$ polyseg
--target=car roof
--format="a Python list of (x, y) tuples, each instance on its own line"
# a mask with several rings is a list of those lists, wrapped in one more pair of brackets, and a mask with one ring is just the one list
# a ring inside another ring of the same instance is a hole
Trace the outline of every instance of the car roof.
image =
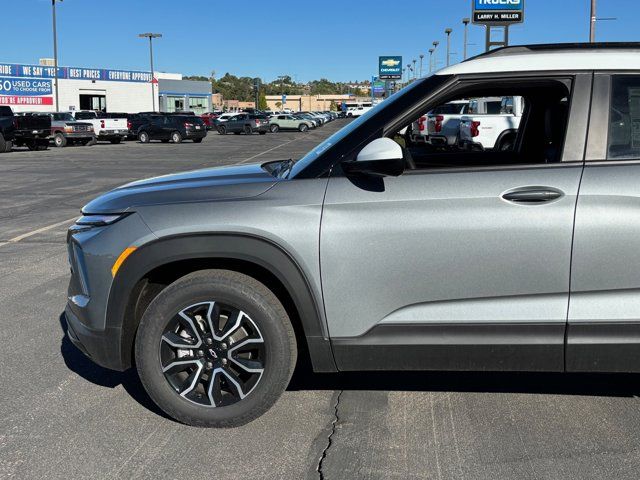
[(505, 47), (493, 50), (469, 59), (456, 65), (445, 68), (437, 72), (436, 75), (447, 75), (502, 72), (598, 70), (640, 70), (640, 43), (573, 43), (571, 44), (555, 44), (525, 45)]

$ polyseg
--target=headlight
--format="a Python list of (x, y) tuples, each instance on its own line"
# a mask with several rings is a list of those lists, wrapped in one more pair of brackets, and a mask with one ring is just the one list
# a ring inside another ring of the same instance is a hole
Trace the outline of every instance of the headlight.
[(103, 226), (112, 224), (128, 215), (128, 213), (123, 213), (121, 214), (108, 214), (86, 215), (81, 216), (76, 222), (77, 225), (96, 226)]

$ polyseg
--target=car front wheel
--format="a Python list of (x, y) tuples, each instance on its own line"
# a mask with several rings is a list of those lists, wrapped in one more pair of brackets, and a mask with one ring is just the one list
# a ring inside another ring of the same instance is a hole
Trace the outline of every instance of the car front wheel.
[(141, 381), (150, 396), (162, 410), (175, 419), (189, 425), (207, 427), (233, 427), (243, 425), (260, 416), (276, 402), (287, 386), (295, 365), (297, 353), (294, 331), (284, 308), (278, 299), (266, 286), (249, 276), (228, 270), (203, 270), (186, 275), (169, 286), (154, 299), (142, 317), (135, 342), (136, 362)]

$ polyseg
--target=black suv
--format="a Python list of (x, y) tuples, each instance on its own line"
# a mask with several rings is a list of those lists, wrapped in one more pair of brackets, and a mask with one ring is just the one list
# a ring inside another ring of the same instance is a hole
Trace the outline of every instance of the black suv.
[(170, 141), (174, 143), (180, 143), (187, 138), (195, 143), (200, 143), (207, 134), (206, 127), (203, 120), (199, 117), (191, 115), (181, 115), (159, 114), (148, 116), (142, 124), (137, 128), (137, 137), (141, 143), (147, 143), (153, 140), (160, 140), (165, 143)]

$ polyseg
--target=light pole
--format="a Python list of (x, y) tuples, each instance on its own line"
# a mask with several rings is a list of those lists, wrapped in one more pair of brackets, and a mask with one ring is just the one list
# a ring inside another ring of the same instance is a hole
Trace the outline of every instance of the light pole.
[(447, 28), (445, 29), (445, 33), (447, 36), (446, 59), (446, 65), (449, 66), (450, 64), (450, 37), (452, 32), (452, 28)]
[(435, 50), (435, 49), (432, 48), (428, 50), (428, 51), (430, 55), (429, 58), (429, 73), (432, 73), (433, 69), (433, 54)]
[(470, 22), (470, 18), (465, 18), (461, 21), (464, 25), (464, 34), (463, 55), (463, 59), (467, 59), (468, 34), (468, 26)]
[(419, 56), (420, 60), (420, 78), (422, 78), (423, 74), (423, 62), (424, 54), (420, 54)]
[(155, 102), (154, 81), (154, 74), (153, 55), (153, 51), (152, 42), (154, 38), (161, 38), (163, 34), (155, 33), (144, 33), (137, 35), (141, 38), (149, 38), (150, 59), (151, 79), (152, 110), (155, 112)]
[(591, 0), (591, 5), (590, 26), (590, 42), (593, 43), (595, 42), (595, 37), (596, 17), (597, 13), (596, 12), (597, 5), (596, 4), (596, 0)]
[(58, 79), (58, 65), (57, 42), (56, 7), (56, 2), (58, 1), (62, 2), (62, 0), (52, 0), (52, 14), (53, 36), (54, 60), (54, 73), (55, 95), (55, 101), (56, 111), (59, 111)]
[(415, 59), (412, 60), (413, 66), (414, 79), (418, 78), (417, 77), (417, 73), (416, 66), (417, 60)]
[(437, 49), (439, 45), (440, 42), (438, 41), (434, 41), (433, 44), (433, 69), (434, 71), (437, 70)]

